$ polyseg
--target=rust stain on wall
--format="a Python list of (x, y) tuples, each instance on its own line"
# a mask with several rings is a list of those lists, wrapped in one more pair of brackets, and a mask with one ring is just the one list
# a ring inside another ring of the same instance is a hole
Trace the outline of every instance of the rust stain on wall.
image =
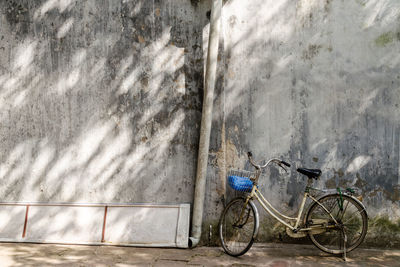
[(218, 167), (219, 171), (218, 178), (219, 176), (221, 187), (217, 188), (217, 192), (220, 196), (224, 196), (225, 195), (226, 181), (225, 177), (226, 177), (226, 149), (226, 145), (225, 124), (222, 125), (221, 134), (221, 146), (219, 150), (217, 151), (216, 156), (216, 163)]
[(230, 169), (239, 169), (243, 167), (243, 163), (245, 162), (245, 158), (240, 157), (238, 150), (235, 144), (230, 139), (226, 140), (226, 134), (225, 123), (221, 130), (221, 146), (219, 150), (215, 153), (216, 157), (215, 163), (219, 170), (218, 176), (220, 180), (221, 188), (217, 190), (219, 195), (225, 195), (226, 181), (227, 171)]
[(139, 43), (144, 43), (145, 41), (145, 39), (141, 36), (139, 34), (138, 39)]

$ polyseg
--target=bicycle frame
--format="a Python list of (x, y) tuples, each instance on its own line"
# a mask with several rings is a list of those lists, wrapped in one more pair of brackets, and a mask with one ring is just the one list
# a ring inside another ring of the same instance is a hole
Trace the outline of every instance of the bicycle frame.
[[(297, 238), (304, 237), (308, 235), (315, 246), (325, 252), (333, 254), (343, 254), (343, 259), (346, 260), (346, 252), (351, 251), (361, 244), (365, 237), (368, 225), (365, 207), (361, 202), (359, 197), (354, 197), (355, 189), (347, 188), (344, 195), (339, 187), (336, 193), (328, 193), (317, 199), (317, 195), (312, 192), (315, 191), (327, 192), (330, 190), (321, 190), (312, 187), (313, 179), (318, 179), (321, 174), (320, 170), (302, 168), (298, 168), (297, 171), (307, 176), (308, 180), (300, 206), (295, 217), (287, 216), (276, 209), (272, 205), (263, 195), (258, 188), (258, 181), (262, 171), (265, 168), (271, 163), (275, 163), (287, 172), (285, 167), (291, 167), (290, 164), (282, 160), (275, 158), (269, 160), (264, 165), (260, 165), (253, 161), (251, 152), (248, 152), (248, 157), (250, 162), (256, 169), (255, 173), (236, 176), (229, 176), (229, 183), (235, 190), (249, 193), (246, 198), (239, 197), (231, 201), (225, 209), (221, 217), (219, 226), (220, 232), (220, 238), (224, 249), (229, 255), (236, 256), (242, 255), (248, 251), (257, 236), (259, 224), (259, 217), (257, 209), (254, 203), (254, 199), (258, 201), (265, 211), (286, 227), (286, 232), (290, 237)], [(315, 237), (332, 230), (340, 231), (338, 240), (343, 241), (337, 249), (324, 244), (326, 238), (318, 241)], [(346, 232), (351, 228), (346, 228), (347, 223), (357, 212), (361, 215), (355, 219), (362, 223), (355, 227), (363, 227), (355, 230), (359, 235), (354, 238), (350, 236), (354, 241), (349, 248), (347, 248), (348, 236)], [(252, 211), (254, 218), (253, 233), (251, 237), (243, 240), (239, 240), (242, 227), (246, 224), (250, 217)], [(342, 220), (349, 204), (357, 210), (351, 213), (350, 218), (343, 222)], [(232, 210), (232, 206), (244, 200), (240, 214)], [(225, 218), (228, 213), (237, 213), (233, 217), (235, 223), (226, 223)], [(224, 232), (223, 228), (224, 224), (229, 229), (230, 226), (235, 233)], [(305, 211), (307, 199), (312, 201), (308, 211)], [(238, 178), (243, 178), (246, 182), (242, 186), (240, 180), (235, 184)], [(315, 208), (319, 208), (325, 215), (321, 217)], [(249, 178), (252, 182), (251, 192), (247, 182)], [(242, 243), (240, 250), (237, 249), (236, 242)], [(232, 251), (231, 244), (227, 245), (226, 240), (232, 240)], [(337, 219), (333, 216), (340, 216)], [(346, 205), (343, 204), (346, 199)], [(243, 217), (247, 214), (247, 218)]]
[[(253, 198), (257, 199), (266, 212), (267, 212), (277, 220), (293, 231), (295, 232), (300, 231), (309, 231), (317, 228), (314, 227), (312, 228), (299, 228), (303, 214), (307, 198), (309, 198), (323, 208), (327, 214), (329, 214), (333, 221), (337, 224), (336, 220), (328, 210), (315, 198), (308, 192), (308, 190), (312, 181), (309, 180), (296, 218), (287, 216), (283, 214), (273, 207), (271, 203), (267, 200), (265, 198), (259, 190), (255, 184), (254, 185), (251, 192), (247, 198), (246, 203)], [(294, 222), (294, 226), (287, 221), (290, 221)], [(323, 227), (326, 228), (327, 226)]]

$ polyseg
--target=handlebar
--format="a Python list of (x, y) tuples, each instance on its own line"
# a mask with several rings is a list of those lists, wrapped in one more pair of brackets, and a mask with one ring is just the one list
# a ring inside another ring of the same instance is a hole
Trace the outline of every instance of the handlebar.
[(286, 171), (287, 171), (285, 167), (281, 166), (284, 165), (289, 167), (292, 166), (288, 163), (282, 160), (275, 158), (273, 158), (267, 161), (268, 162), (264, 165), (260, 165), (255, 162), (252, 157), (253, 156), (250, 150), (247, 154), (249, 159), (249, 162), (258, 170), (259, 170), (266, 167), (272, 162), (277, 164)]

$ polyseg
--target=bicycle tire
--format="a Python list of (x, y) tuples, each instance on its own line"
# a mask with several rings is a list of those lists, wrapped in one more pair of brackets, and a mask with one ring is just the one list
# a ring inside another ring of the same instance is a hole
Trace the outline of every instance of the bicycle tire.
[[(321, 250), (331, 254), (343, 254), (346, 249), (346, 253), (351, 251), (358, 247), (362, 242), (366, 235), (368, 227), (368, 221), (367, 214), (363, 205), (356, 199), (350, 196), (335, 194), (331, 194), (322, 197), (318, 200), (332, 215), (338, 222), (340, 226), (339, 227), (333, 226), (335, 223), (328, 213), (316, 202), (311, 206), (307, 213), (305, 221), (306, 226), (309, 228), (313, 220), (322, 219), (328, 222), (333, 228), (330, 228), (321, 233), (314, 234), (310, 231), (308, 235), (313, 244)], [(345, 249), (344, 248), (344, 232), (346, 232), (347, 238)]]
[[(235, 257), (243, 255), (251, 248), (258, 231), (259, 219), (257, 210), (253, 202), (250, 199), (245, 207), (245, 203), (246, 199), (242, 197), (237, 197), (228, 203), (221, 216), (219, 223), (219, 235), (222, 246), (226, 253)], [(239, 222), (240, 216), (243, 210), (242, 219)]]

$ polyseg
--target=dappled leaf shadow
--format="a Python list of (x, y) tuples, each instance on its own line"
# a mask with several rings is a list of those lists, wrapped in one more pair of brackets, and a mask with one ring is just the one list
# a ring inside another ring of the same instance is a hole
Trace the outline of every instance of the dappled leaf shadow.
[[(203, 63), (208, 30), (206, 14), (209, 8), (209, 1), (104, 1), (99, 4), (95, 1), (9, 1), (1, 2), (0, 52), (0, 106), (1, 110), (0, 195), (3, 201), (125, 202), (177, 203), (192, 202), (203, 91)], [(397, 17), (398, 3), (393, 1), (255, 1), (247, 3), (231, 0), (224, 5), (218, 76), (208, 172), (205, 223), (215, 225), (225, 199), (225, 173), (230, 167), (247, 168), (245, 152), (252, 150), (258, 159), (280, 156), (294, 163), (291, 174), (281, 178), (266, 179), (275, 169), (268, 170), (261, 183), (269, 199), (283, 211), (294, 212), (305, 181), (295, 173), (295, 166), (323, 168), (323, 176), (318, 186), (361, 186), (369, 212), (376, 213), (386, 204), (390, 204), (385, 212), (396, 214), (398, 198), (395, 187), (399, 181), (399, 70)]]
[[(187, 203), (192, 201), (192, 196), (201, 108), (203, 77), (203, 27), (207, 23), (206, 12), (207, 3), (148, 1), (107, 1), (99, 3), (95, 1), (26, 1), (11, 0), (1, 2), (0, 56), (0, 102), (1, 110), (0, 193), (2, 201), (110, 203)], [(41, 228), (42, 234), (71, 236), (78, 225), (79, 211), (70, 211), (62, 225)], [(31, 212), (30, 221), (44, 222), (43, 213)], [(10, 217), (10, 221), (19, 219), (19, 213)]]

